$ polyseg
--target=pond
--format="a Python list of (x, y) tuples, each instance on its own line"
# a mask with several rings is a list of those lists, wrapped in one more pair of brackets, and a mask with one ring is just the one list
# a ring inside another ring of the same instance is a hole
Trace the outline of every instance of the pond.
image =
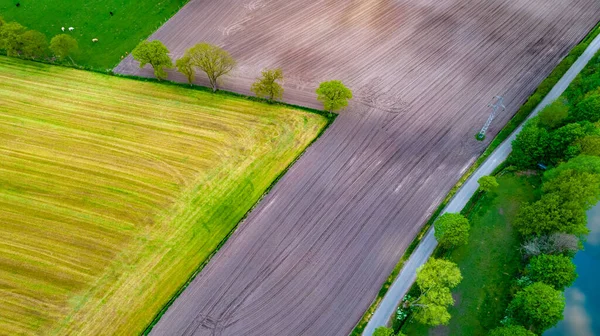
[(584, 243), (584, 250), (577, 253), (574, 259), (579, 276), (572, 286), (565, 290), (566, 304), (563, 321), (559, 322), (557, 326), (544, 333), (544, 336), (589, 336), (596, 335), (600, 336), (600, 262), (600, 203), (597, 206), (588, 212), (588, 226), (591, 231), (587, 238), (587, 242)]

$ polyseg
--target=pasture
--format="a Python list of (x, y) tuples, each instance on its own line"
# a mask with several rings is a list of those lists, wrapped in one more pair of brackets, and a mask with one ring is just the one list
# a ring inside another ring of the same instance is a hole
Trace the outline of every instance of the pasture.
[(271, 184), (312, 141), (328, 122), (323, 116), (279, 105), (269, 105), (223, 94), (213, 94), (172, 85), (163, 85), (13, 59), (0, 56), (0, 259), (0, 334), (95, 335), (99, 334), (134, 335), (143, 330), (153, 317), (237, 224)]
[[(120, 57), (131, 50), (142, 40), (146, 38), (188, 1), (186, 0), (141, 1), (125, 0), (48, 0), (41, 1), (27, 0), (7, 0), (0, 2), (0, 14), (6, 21), (16, 21), (30, 29), (37, 30), (45, 34), (49, 41), (53, 36), (63, 33), (61, 27), (75, 27), (71, 33), (66, 29), (67, 34), (71, 35), (79, 42), (79, 53), (74, 58), (77, 64), (104, 70), (112, 68), (120, 61)], [(97, 43), (92, 42), (92, 38), (99, 38)]]

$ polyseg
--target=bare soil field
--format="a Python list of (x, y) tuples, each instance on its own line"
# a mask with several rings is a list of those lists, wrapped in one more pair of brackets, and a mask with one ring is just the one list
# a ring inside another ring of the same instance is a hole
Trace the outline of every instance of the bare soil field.
[[(196, 42), (207, 41), (228, 49), (239, 62), (238, 70), (224, 81), (224, 89), (247, 93), (251, 83), (263, 67), (281, 66), (286, 76), (286, 102), (317, 107), (314, 90), (321, 80), (342, 79), (356, 93), (353, 103), (285, 175), (176, 301), (153, 329), (155, 335), (348, 335), (416, 233), (456, 181), (487, 145), (473, 138), (491, 112), (486, 106), (498, 93), (504, 96), (507, 110), (496, 118), (488, 133), (488, 142), (515, 112), (537, 85), (600, 18), (600, 4), (594, 0), (462, 0), (398, 0), (242, 1), (226, 0), (218, 1), (192, 0), (150, 38), (163, 40), (175, 59)], [(140, 70), (132, 59), (126, 59), (116, 68), (117, 72), (151, 76), (151, 69)], [(184, 81), (183, 77), (173, 72), (169, 78)], [(197, 83), (208, 83), (201, 74)]]

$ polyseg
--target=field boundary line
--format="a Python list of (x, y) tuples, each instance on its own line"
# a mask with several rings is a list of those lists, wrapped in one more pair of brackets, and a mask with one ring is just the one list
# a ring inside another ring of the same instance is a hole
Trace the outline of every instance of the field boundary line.
[[(372, 321), (392, 286), (398, 283), (398, 279), (405, 268), (417, 262), (412, 254), (417, 250), (424, 251), (428, 245), (433, 253), (436, 244), (431, 248), (433, 232), (432, 226), (435, 219), (444, 212), (458, 212), (463, 208), (455, 209), (450, 207), (450, 203), (472, 178), (476, 171), (480, 169), (497, 150), (501, 146), (512, 141), (516, 135), (521, 129), (524, 122), (538, 113), (541, 108), (545, 106), (548, 99), (563, 78), (566, 78), (577, 62), (585, 56), (590, 58), (589, 51), (593, 48), (592, 44), (597, 45), (595, 50), (600, 49), (600, 23), (598, 23), (561, 61), (550, 74), (547, 78), (543, 80), (527, 100), (490, 143), (488, 147), (467, 171), (463, 175), (434, 212), (410, 244), (394, 269), (382, 286), (377, 296), (350, 333), (351, 336), (368, 335), (370, 336), (376, 327), (386, 325), (396, 308), (396, 304), (383, 324), (375, 325), (368, 334), (366, 328), (375, 324)], [(547, 81), (551, 81), (560, 75), (554, 82), (553, 86), (544, 94), (543, 99), (539, 97), (540, 93), (540, 88), (548, 85)], [(414, 267), (413, 279), (405, 278), (410, 282), (397, 302), (402, 298), (411, 286), (416, 276), (416, 269), (420, 264)], [(537, 95), (540, 102), (529, 108), (528, 103)], [(563, 69), (574, 57), (578, 57), (570, 64), (569, 68)], [(585, 64), (576, 73), (573, 78), (584, 68)], [(499, 166), (504, 160), (494, 166)], [(423, 248), (419, 250), (422, 244)]]

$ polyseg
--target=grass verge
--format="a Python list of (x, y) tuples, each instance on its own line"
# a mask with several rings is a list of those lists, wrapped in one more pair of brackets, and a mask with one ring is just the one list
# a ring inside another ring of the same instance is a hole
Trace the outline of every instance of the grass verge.
[(435, 220), (458, 191), (471, 175), (514, 130), (532, 113), (535, 108), (544, 98), (590, 44), (594, 38), (600, 34), (600, 23), (598, 23), (587, 35), (583, 40), (572, 49), (569, 53), (556, 67), (547, 78), (543, 80), (534, 92), (491, 142), (483, 153), (463, 175), (438, 207), (432, 214), (419, 233), (411, 243), (391, 273), (382, 286), (377, 296), (357, 324), (350, 334), (350, 336), (357, 336), (362, 335), (364, 329), (391, 285), (398, 275), (405, 263), (410, 257)]

